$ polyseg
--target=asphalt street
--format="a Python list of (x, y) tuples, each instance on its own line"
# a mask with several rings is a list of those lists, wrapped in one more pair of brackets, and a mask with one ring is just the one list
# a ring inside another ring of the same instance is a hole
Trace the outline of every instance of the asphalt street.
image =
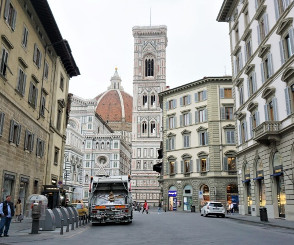
[(44, 238), (30, 240), (26, 240), (10, 243), (1, 238), (0, 244), (40, 244), (44, 245), (55, 244), (70, 245), (93, 244), (117, 245), (132, 244), (166, 244), (171, 245), (175, 244), (179, 245), (186, 244), (223, 244), (227, 245), (234, 244), (281, 244), (285, 245), (290, 244), (292, 245), (294, 240), (294, 230), (250, 224), (241, 221), (225, 218), (203, 217), (198, 213), (168, 212), (159, 214), (154, 211), (147, 214), (142, 214), (134, 211), (134, 219), (132, 224), (124, 225), (105, 225), (93, 226), (90, 224), (73, 232), (66, 233), (60, 236), (58, 232), (54, 232)]

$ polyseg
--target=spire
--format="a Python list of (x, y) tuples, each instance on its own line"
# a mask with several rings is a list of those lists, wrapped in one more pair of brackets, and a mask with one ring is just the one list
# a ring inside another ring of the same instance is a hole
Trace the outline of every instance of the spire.
[(115, 66), (115, 71), (113, 77), (112, 75), (110, 82), (111, 80), (111, 84), (108, 88), (108, 90), (113, 89), (124, 90), (122, 86), (121, 85), (121, 81), (122, 81), (119, 75), (117, 70), (119, 69), (116, 67)]

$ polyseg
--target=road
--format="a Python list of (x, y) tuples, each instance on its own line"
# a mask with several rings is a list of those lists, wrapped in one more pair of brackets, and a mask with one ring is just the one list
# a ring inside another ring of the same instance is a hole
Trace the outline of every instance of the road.
[(157, 244), (179, 245), (186, 244), (223, 244), (227, 245), (234, 244), (281, 244), (285, 245), (289, 244), (293, 245), (294, 238), (294, 234), (293, 230), (270, 227), (259, 225), (253, 225), (227, 218), (201, 217), (199, 213), (165, 212), (158, 214), (154, 211), (148, 214), (134, 213), (134, 220), (132, 224), (124, 225), (106, 225), (92, 226), (91, 224), (83, 228), (79, 228), (73, 232), (66, 233), (62, 236), (57, 233), (52, 233), (52, 237), (50, 237), (45, 240), (39, 241), (21, 242), (22, 245), (33, 244), (51, 245), (55, 244), (70, 245), (79, 245), (83, 244), (92, 245), (100, 244), (111, 245), (129, 245), (146, 244), (150, 245)]

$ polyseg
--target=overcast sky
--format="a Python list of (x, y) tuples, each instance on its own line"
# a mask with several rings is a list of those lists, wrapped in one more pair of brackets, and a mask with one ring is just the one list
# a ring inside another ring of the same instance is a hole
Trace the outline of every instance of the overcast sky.
[(223, 0), (81, 0), (48, 0), (52, 11), (64, 39), (68, 40), (75, 60), (82, 75), (71, 78), (69, 91), (74, 94), (87, 99), (92, 98), (105, 91), (110, 84), (110, 78), (114, 73), (115, 67), (118, 67), (118, 72), (122, 80), (122, 85), (129, 94), (133, 95), (133, 53), (134, 41), (132, 33), (132, 26), (150, 26), (150, 7), (151, 9), (151, 25), (167, 25), (168, 44), (166, 52), (167, 56), (166, 68), (167, 74), (166, 84), (173, 88), (202, 78), (206, 76), (216, 76), (231, 75), (230, 53), (229, 46), (228, 24), (216, 22), (216, 18), (222, 4)]

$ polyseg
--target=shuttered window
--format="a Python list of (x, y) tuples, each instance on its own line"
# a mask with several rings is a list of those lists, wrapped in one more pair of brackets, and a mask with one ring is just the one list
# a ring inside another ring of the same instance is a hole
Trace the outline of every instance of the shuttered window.
[(29, 104), (34, 108), (38, 107), (37, 106), (38, 92), (38, 90), (35, 83), (31, 82), (30, 85), (28, 100)]
[(12, 4), (10, 0), (6, 0), (4, 16), (4, 18), (9, 26), (10, 26), (13, 31), (15, 30), (15, 28), (17, 12)]
[(12, 119), (10, 122), (10, 129), (9, 138), (9, 142), (15, 144), (17, 147), (20, 143), (21, 129), (21, 125), (19, 123)]
[(4, 127), (5, 113), (4, 112), (0, 112), (0, 136), (2, 136)]
[(22, 69), (20, 68), (19, 67), (18, 78), (17, 86), (16, 90), (20, 93), (18, 94), (21, 94), (23, 97), (25, 93), (26, 81), (26, 75)]

